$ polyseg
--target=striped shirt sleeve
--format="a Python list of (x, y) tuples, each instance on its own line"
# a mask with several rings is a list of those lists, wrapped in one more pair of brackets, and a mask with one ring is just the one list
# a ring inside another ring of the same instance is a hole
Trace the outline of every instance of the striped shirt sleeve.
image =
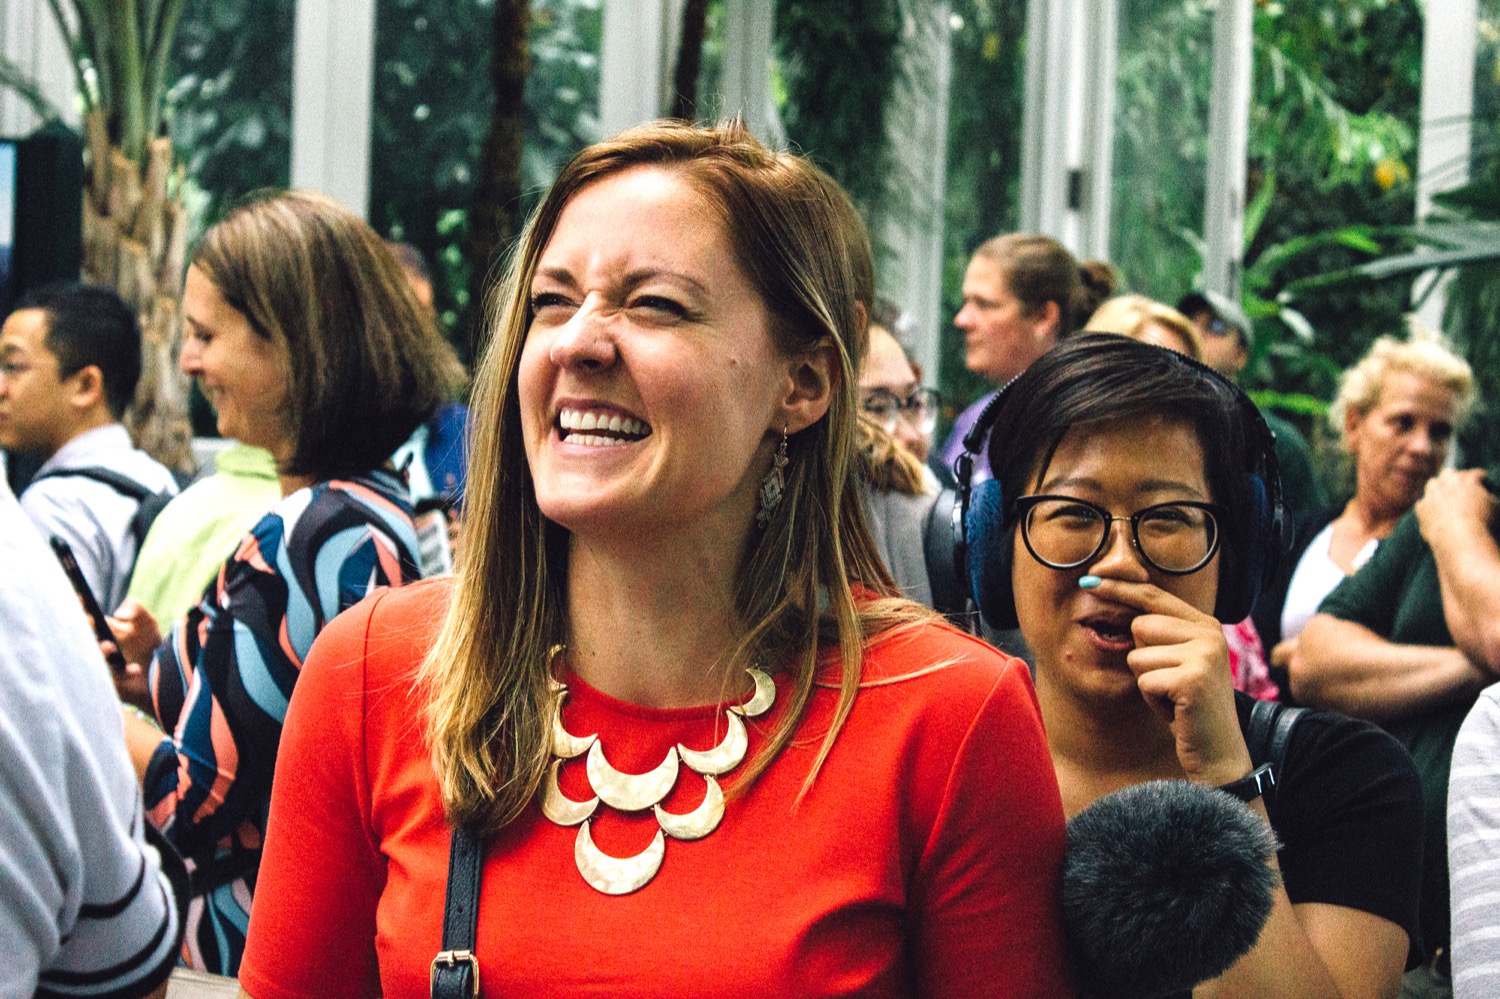
[(164, 980), (173, 965), (182, 933), (177, 908), (156, 851), (145, 843), (141, 793), (125, 754), (118, 701), (98, 648), (61, 569), (21, 515), (8, 490), (0, 490), (0, 565), (25, 568), (0, 574), (0, 761), (0, 999), (52, 996), (133, 998), (148, 993)]
[(1500, 995), (1500, 683), (1486, 688), (1460, 729), (1453, 755), (1449, 788), (1448, 824), (1452, 922), (1452, 967), (1455, 999), (1476, 999)]

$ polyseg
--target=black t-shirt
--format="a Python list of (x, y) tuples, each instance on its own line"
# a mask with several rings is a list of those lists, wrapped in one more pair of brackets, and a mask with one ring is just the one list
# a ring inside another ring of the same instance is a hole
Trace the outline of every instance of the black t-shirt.
[[(1372, 913), (1403, 927), (1409, 937), (1408, 967), (1418, 963), (1421, 955), (1418, 916), (1423, 834), (1422, 792), (1418, 774), (1409, 754), (1399, 742), (1377, 726), (1328, 711), (1308, 710), (1295, 724), (1281, 766), (1275, 770), (1276, 788), (1265, 804), (1281, 845), (1277, 858), (1291, 903), (1328, 903)], [(1241, 730), (1247, 731), (1253, 699), (1236, 693)]]

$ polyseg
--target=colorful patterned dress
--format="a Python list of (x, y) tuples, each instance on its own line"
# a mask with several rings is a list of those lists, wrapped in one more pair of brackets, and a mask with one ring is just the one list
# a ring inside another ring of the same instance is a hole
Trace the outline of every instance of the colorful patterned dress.
[(323, 482), (288, 495), (248, 533), (195, 609), (175, 625), (154, 658), (149, 676), (156, 715), (166, 733), (144, 776), (145, 799), (152, 818), (188, 860), (194, 876), (194, 897), (187, 919), (183, 958), (192, 967), (221, 974), (236, 975), (244, 946), (283, 719), (306, 653), (326, 623), (380, 586), (398, 586), (417, 578), (416, 539), (405, 484), (393, 473), (378, 471), (363, 476)]

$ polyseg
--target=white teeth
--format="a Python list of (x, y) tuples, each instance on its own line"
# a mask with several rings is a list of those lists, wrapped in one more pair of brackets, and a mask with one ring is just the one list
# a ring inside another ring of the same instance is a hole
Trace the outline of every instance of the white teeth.
[[(624, 433), (634, 436), (647, 436), (650, 432), (649, 425), (641, 420), (616, 414), (568, 409), (561, 409), (558, 416), (558, 423), (572, 442), (581, 442), (582, 435), (575, 432), (593, 430), (606, 431), (612, 434)], [(609, 443), (627, 443), (612, 438)]]

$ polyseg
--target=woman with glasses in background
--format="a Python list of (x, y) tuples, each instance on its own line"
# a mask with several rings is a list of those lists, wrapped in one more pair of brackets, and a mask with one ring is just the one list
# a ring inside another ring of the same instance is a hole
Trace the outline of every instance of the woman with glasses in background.
[(921, 386), (919, 373), (896, 338), (885, 326), (873, 323), (867, 329), (864, 356), (860, 359), (858, 387), (862, 418), (856, 424), (860, 503), (877, 550), (904, 596), (933, 607), (933, 593), (924, 546), (926, 531), (939, 491), (939, 482), (926, 464), (938, 413), (938, 392)]
[(1270, 918), (1255, 947), (1220, 978), (1199, 987), (1197, 995), (1276, 996), (1394, 996), (1415, 937), (1421, 795), (1411, 761), (1395, 741), (1372, 725), (1323, 711), (1301, 715), (1282, 752), (1253, 755), (1246, 742), (1253, 701), (1233, 690), (1220, 619), (1246, 616), (1275, 548), (1276, 469), (1270, 436), (1248, 399), (1230, 383), (1169, 351), (1114, 336), (1082, 335), (1044, 355), (1004, 392), (989, 433), (991, 463), (999, 477), (976, 488), (966, 530), (978, 604), (991, 626), (1018, 625), (1034, 653), (1037, 691), (1066, 814), (1073, 816), (1104, 795), (1147, 780), (1184, 778), (1225, 789), (1271, 825), (1281, 845), (1275, 863), (1281, 877)]

